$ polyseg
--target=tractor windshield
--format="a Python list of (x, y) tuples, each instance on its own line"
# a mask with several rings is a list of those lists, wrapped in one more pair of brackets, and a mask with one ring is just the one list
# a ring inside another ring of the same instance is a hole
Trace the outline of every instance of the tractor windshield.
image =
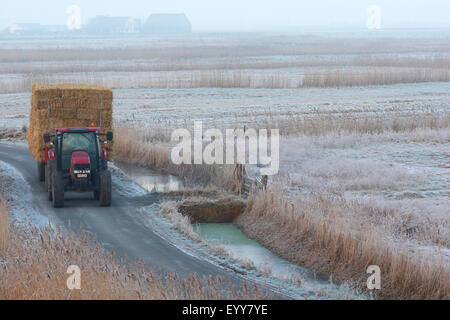
[(94, 132), (78, 133), (68, 133), (64, 133), (62, 139), (62, 168), (64, 172), (70, 170), (71, 161), (72, 153), (75, 151), (84, 151), (88, 153), (90, 158), (91, 165), (92, 169), (97, 167), (97, 138)]

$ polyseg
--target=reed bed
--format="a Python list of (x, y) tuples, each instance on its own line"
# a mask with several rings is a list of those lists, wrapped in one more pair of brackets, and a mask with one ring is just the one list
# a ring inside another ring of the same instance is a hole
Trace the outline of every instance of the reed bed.
[(318, 136), (333, 134), (357, 133), (362, 134), (385, 134), (405, 132), (412, 132), (419, 129), (430, 129), (432, 130), (446, 128), (450, 126), (450, 113), (443, 111), (428, 109), (430, 110), (401, 112), (387, 112), (385, 115), (381, 114), (375, 114), (371, 116), (361, 116), (354, 112), (350, 113), (316, 112), (306, 115), (293, 115), (286, 117), (269, 114), (264, 120), (258, 120), (256, 126), (262, 128), (280, 128), (280, 134), (284, 136), (295, 135)]
[(377, 67), (364, 70), (349, 70), (345, 69), (337, 70), (313, 71), (307, 71), (304, 76), (301, 86), (304, 87), (348, 87), (357, 86), (380, 85), (386, 85), (402, 83), (431, 82), (446, 82), (450, 81), (450, 69), (414, 68), (382, 67)]
[(92, 60), (60, 61), (56, 63), (52, 61), (38, 63), (34, 61), (0, 63), (0, 74), (36, 74), (74, 73), (111, 72), (150, 72), (173, 71), (186, 71), (233, 70), (256, 69), (262, 70), (267, 69), (294, 68), (323, 67), (401, 67), (411, 68), (450, 69), (450, 58), (442, 55), (433, 55), (422, 57), (412, 57), (407, 55), (395, 54), (385, 56), (359, 56), (355, 57), (339, 56), (334, 57), (296, 56), (286, 59), (278, 59), (271, 57), (260, 56), (254, 57), (213, 57), (209, 59), (192, 57), (183, 59), (175, 59), (163, 56), (151, 59), (142, 59), (106, 60), (99, 56), (98, 59)]
[(181, 42), (169, 39), (146, 46), (113, 46), (105, 48), (92, 47), (87, 41), (83, 47), (56, 47), (49, 43), (47, 47), (8, 48), (0, 49), (0, 74), (4, 75), (0, 80), (0, 93), (29, 92), (33, 82), (53, 83), (64, 82), (99, 84), (112, 88), (284, 88), (384, 85), (403, 83), (449, 81), (450, 59), (447, 54), (450, 46), (447, 40), (441, 38), (389, 39), (340, 38), (301, 36), (276, 36), (262, 35), (254, 38), (249, 36), (224, 36), (220, 38), (193, 39)]
[(444, 256), (434, 252), (410, 251), (404, 243), (383, 238), (377, 231), (366, 224), (357, 225), (360, 221), (356, 218), (365, 208), (356, 202), (349, 202), (342, 199), (315, 194), (311, 197), (299, 198), (287, 200), (278, 189), (269, 189), (253, 195), (249, 198), (247, 211), (239, 217), (236, 223), (250, 236), (286, 259), (315, 270), (322, 274), (331, 275), (335, 281), (349, 281), (362, 290), (367, 290), (366, 283), (367, 277), (366, 270), (369, 265), (377, 265), (381, 268), (382, 289), (377, 293), (380, 297), (394, 299), (450, 299), (450, 268)]
[(307, 69), (295, 72), (294, 71), (262, 69), (254, 70), (208, 70), (178, 71), (146, 72), (92, 72), (70, 73), (63, 74), (57, 73), (30, 74), (12, 78), (8, 77), (0, 79), (0, 93), (30, 92), (33, 83), (47, 83), (51, 84), (65, 82), (94, 85), (98, 84), (114, 89), (161, 88), (173, 89), (196, 88), (254, 88), (277, 89), (347, 87), (377, 85), (388, 85), (404, 83), (433, 82), (450, 82), (450, 69), (423, 68), (373, 67), (362, 69), (358, 68), (346, 69), (329, 69), (315, 70)]

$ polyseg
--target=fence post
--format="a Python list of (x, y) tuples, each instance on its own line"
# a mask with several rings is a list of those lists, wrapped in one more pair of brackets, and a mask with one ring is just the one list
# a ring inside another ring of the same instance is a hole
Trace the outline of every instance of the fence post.
[(267, 187), (268, 177), (267, 175), (263, 175), (262, 178), (262, 182), (263, 190), (266, 190)]

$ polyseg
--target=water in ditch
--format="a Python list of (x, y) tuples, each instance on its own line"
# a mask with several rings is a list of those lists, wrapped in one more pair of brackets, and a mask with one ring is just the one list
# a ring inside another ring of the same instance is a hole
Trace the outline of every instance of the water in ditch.
[(130, 178), (136, 183), (149, 192), (162, 192), (177, 191), (183, 188), (183, 183), (180, 179), (175, 176), (167, 174), (161, 173), (156, 172), (146, 168), (140, 167), (122, 162), (115, 162), (114, 164), (119, 168)]
[(233, 258), (244, 263), (249, 263), (259, 272), (265, 275), (297, 285), (307, 292), (309, 291), (313, 296), (322, 295), (329, 298), (363, 298), (348, 288), (334, 284), (327, 279), (318, 277), (315, 273), (310, 270), (289, 262), (279, 257), (255, 241), (250, 239), (231, 223), (201, 223), (196, 226), (203, 239), (213, 244), (222, 246), (228, 253)]

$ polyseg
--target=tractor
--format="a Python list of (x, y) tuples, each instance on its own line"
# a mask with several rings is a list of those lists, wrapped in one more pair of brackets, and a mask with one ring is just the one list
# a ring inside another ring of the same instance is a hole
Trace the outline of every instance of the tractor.
[(48, 200), (52, 201), (53, 207), (58, 208), (64, 207), (64, 193), (68, 191), (77, 192), (93, 192), (93, 196), (95, 200), (99, 200), (101, 206), (110, 206), (112, 198), (111, 189), (111, 173), (108, 169), (108, 149), (106, 145), (108, 141), (112, 141), (113, 137), (113, 132), (100, 133), (100, 127), (66, 127), (62, 128), (55, 128), (54, 134), (46, 133), (43, 136), (45, 145), (51, 147), (45, 147), (44, 162), (38, 162), (38, 174), (40, 181), (44, 180), (48, 195)]

